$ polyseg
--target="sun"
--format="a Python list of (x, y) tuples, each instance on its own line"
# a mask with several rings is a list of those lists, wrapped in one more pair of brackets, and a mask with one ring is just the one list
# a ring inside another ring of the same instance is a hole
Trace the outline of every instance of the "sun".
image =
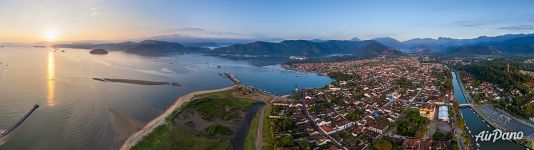
[(58, 36), (57, 30), (54, 28), (49, 28), (44, 31), (44, 36), (45, 40), (49, 42), (53, 42), (57, 40)]

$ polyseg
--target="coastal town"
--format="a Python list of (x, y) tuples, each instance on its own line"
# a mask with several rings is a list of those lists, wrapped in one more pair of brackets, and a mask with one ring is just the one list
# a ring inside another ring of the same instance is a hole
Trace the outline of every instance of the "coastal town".
[[(311, 88), (302, 88), (297, 86), (293, 94), (278, 96), (240, 81), (237, 75), (223, 71), (219, 75), (234, 84), (233, 98), (215, 99), (238, 101), (237, 97), (249, 97), (251, 102), (259, 100), (265, 105), (257, 108), (258, 114), (242, 125), (248, 126), (245, 132), (232, 128), (233, 124), (220, 125), (227, 130), (218, 136), (202, 133), (201, 128), (197, 128), (191, 123), (184, 125), (177, 123), (161, 123), (164, 119), (156, 120), (153, 126), (148, 126), (146, 130), (153, 130), (159, 126), (177, 125), (172, 128), (181, 128), (198, 132), (196, 138), (214, 139), (225, 136), (233, 141), (226, 141), (223, 147), (239, 148), (242, 144), (247, 149), (285, 149), (289, 150), (304, 149), (341, 149), (345, 150), (360, 149), (383, 150), (394, 149), (413, 150), (478, 149), (487, 148), (488, 144), (478, 140), (480, 133), (492, 132), (496, 129), (502, 132), (524, 132), (528, 134), (534, 133), (534, 126), (528, 118), (522, 118), (516, 114), (510, 114), (516, 100), (530, 92), (523, 89), (507, 89), (493, 82), (483, 81), (463, 66), (483, 62), (486, 57), (468, 58), (451, 58), (443, 60), (433, 57), (405, 56), (403, 57), (378, 57), (367, 59), (361, 59), (325, 62), (307, 62), (287, 63), (282, 65), (283, 69), (315, 73), (332, 78), (332, 82), (323, 87)], [(138, 132), (124, 147), (131, 147), (135, 149), (140, 147), (163, 146), (152, 141), (147, 141), (143, 136), (151, 137), (165, 135), (151, 132)], [(524, 138), (505, 141), (497, 141), (499, 145), (510, 146), (514, 148), (529, 147), (531, 140)], [(531, 75), (528, 71), (510, 71), (516, 66), (504, 64), (506, 72), (518, 72), (523, 75)], [(168, 117), (175, 118), (173, 110), (180, 110), (176, 107), (167, 109)], [(496, 105), (503, 101), (511, 104), (503, 106)], [(246, 135), (246, 139), (236, 140), (235, 139)], [(233, 134), (232, 131), (240, 131), (239, 134)], [(203, 146), (210, 147), (218, 143)], [(193, 104), (198, 103), (193, 99)]]
[[(317, 89), (301, 89), (292, 96), (293, 100), (273, 102), (274, 107), (270, 117), (284, 120), (274, 124), (280, 126), (274, 133), (282, 138), (299, 139), (304, 139), (319, 147), (326, 149), (330, 148), (351, 149), (366, 149), (376, 144), (377, 139), (387, 138), (394, 145), (403, 149), (426, 149), (430, 148), (443, 149), (450, 149), (457, 148), (457, 144), (450, 139), (444, 140), (439, 139), (433, 140), (432, 135), (438, 132), (445, 134), (453, 132), (449, 116), (449, 103), (453, 101), (452, 88), (449, 69), (442, 64), (429, 62), (428, 58), (410, 57), (403, 57), (399, 58), (381, 58), (325, 63), (296, 63), (283, 66), (289, 69), (310, 72), (315, 72), (331, 76), (337, 80), (326, 87)], [(410, 136), (408, 132), (395, 126), (397, 120), (403, 120), (403, 112), (407, 110), (415, 110), (426, 121), (414, 135)]]

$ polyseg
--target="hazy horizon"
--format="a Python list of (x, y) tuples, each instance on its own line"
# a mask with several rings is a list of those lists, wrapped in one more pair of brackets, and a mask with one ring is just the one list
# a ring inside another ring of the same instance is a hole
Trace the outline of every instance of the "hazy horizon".
[(35, 2), (28, 0), (9, 0), (0, 2), (0, 36), (0, 43), (10, 42), (25, 43), (48, 42), (53, 43), (97, 40), (117, 42), (131, 40), (136, 41), (158, 37), (166, 37), (184, 39), (225, 39), (252, 40), (319, 39), (347, 40), (352, 38), (369, 39), (383, 37), (391, 37), (401, 41), (416, 38), (432, 38), (445, 37), (463, 39), (475, 38), (481, 36), (494, 36), (510, 34), (532, 33), (534, 29), (534, 10), (528, 8), (534, 4), (534, 1), (445, 1), (428, 2), (424, 1), (412, 1), (408, 2), (390, 1), (371, 2), (367, 1), (338, 1), (334, 2), (316, 1), (274, 1), (262, 2), (240, 1), (174, 1), (160, 0), (156, 1), (96, 0), (76, 0), (72, 1), (50, 0)]

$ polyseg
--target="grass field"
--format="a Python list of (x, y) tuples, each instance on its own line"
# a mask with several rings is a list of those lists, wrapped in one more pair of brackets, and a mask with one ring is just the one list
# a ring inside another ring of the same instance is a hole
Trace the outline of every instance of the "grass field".
[(272, 109), (272, 106), (270, 105), (266, 105), (265, 112), (264, 120), (263, 131), (263, 140), (265, 144), (264, 145), (262, 148), (264, 150), (272, 150), (275, 149), (271, 146), (274, 145), (272, 130), (271, 125), (271, 121), (269, 117), (271, 113)]
[(257, 136), (257, 131), (259, 119), (259, 117), (264, 117), (259, 115), (261, 110), (257, 112), (254, 118), (251, 122), (249, 130), (246, 138), (245, 145), (245, 149), (248, 150), (254, 150), (255, 146), (255, 140)]
[(232, 90), (230, 91), (226, 91), (206, 94), (200, 95), (195, 97), (194, 99), (188, 107), (192, 108), (202, 114), (202, 118), (206, 120), (210, 120), (219, 119), (227, 121), (230, 120), (237, 120), (241, 119), (241, 112), (246, 112), (255, 101), (254, 100), (239, 98), (232, 97), (232, 92), (236, 90)]
[[(149, 150), (172, 149), (197, 150), (202, 150), (206, 149), (213, 150), (223, 150), (230, 149), (232, 145), (230, 140), (213, 138), (206, 136), (196, 135), (189, 132), (183, 128), (177, 127), (173, 120), (177, 116), (185, 109), (193, 109), (198, 111), (205, 117), (211, 119), (216, 119), (216, 118), (225, 120), (240, 119), (240, 115), (235, 118), (236, 116), (229, 111), (241, 111), (246, 112), (255, 101), (250, 99), (236, 98), (232, 96), (232, 93), (237, 90), (229, 90), (225, 91), (205, 94), (195, 96), (190, 103), (185, 103), (179, 108), (174, 111), (171, 115), (166, 118), (165, 123), (155, 129), (135, 145), (131, 148), (134, 150)], [(219, 130), (214, 130), (214, 133), (218, 133), (227, 134), (222, 132), (215, 132)], [(257, 118), (256, 121), (256, 125), (252, 125), (257, 127)]]
[[(134, 150), (159, 150), (168, 149), (201, 150), (208, 149), (219, 150), (223, 150), (230, 149), (231, 145), (230, 140), (210, 139), (205, 137), (193, 135), (181, 128), (178, 128), (173, 124), (168, 123), (157, 128), (152, 132), (144, 138), (131, 149)], [(186, 136), (188, 138), (182, 138)]]
[(215, 135), (219, 135), (228, 136), (233, 134), (233, 131), (227, 127), (220, 124), (215, 124), (213, 125), (212, 125), (207, 128), (206, 129), (209, 135), (213, 136)]

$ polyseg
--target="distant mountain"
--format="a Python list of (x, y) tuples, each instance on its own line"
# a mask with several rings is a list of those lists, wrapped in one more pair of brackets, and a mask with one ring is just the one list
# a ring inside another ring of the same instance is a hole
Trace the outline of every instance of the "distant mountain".
[(472, 46), (465, 48), (475, 48), (471, 47), (475, 45), (482, 46), (484, 45), (497, 46), (493, 48), (504, 48), (495, 45), (497, 44), (517, 38), (528, 37), (534, 36), (534, 34), (507, 34), (505, 35), (497, 36), (493, 37), (481, 36), (476, 38), (470, 39), (457, 39), (442, 37), (436, 39), (426, 38), (419, 38), (408, 40), (401, 43), (405, 45), (406, 49), (416, 52), (435, 53), (446, 53), (452, 50), (462, 47), (466, 46)]
[(497, 44), (497, 46), (504, 50), (506, 53), (515, 54), (534, 54), (534, 35), (530, 36), (528, 36), (512, 39), (505, 41), (499, 44)]
[(384, 55), (402, 55), (403, 53), (372, 40), (362, 41), (363, 42), (353, 41), (346, 41), (332, 40), (324, 42), (313, 42), (305, 40), (286, 40), (279, 43), (261, 42), (261, 41), (245, 44), (238, 44), (226, 47), (214, 49), (211, 53), (222, 54), (254, 55), (284, 56), (297, 56), (316, 57), (340, 54), (347, 54), (364, 57)]
[(183, 46), (188, 47), (220, 47), (220, 45), (216, 43), (212, 42), (193, 42), (189, 43), (181, 43)]
[(175, 54), (181, 54), (185, 52), (202, 52), (208, 49), (202, 48), (198, 45), (202, 45), (204, 46), (208, 45), (213, 46), (218, 46), (214, 43), (187, 43), (190, 45), (186, 46), (179, 43), (162, 41), (152, 40), (146, 40), (139, 42), (132, 42), (108, 43), (95, 44), (91, 43), (82, 43), (60, 44), (56, 44), (52, 47), (61, 48), (65, 48), (88, 49), (102, 49), (120, 51), (125, 51), (128, 53), (136, 54), (146, 56), (163, 56)]
[(372, 40), (374, 40), (392, 48), (398, 49), (401, 50), (405, 49), (405, 45), (401, 42), (395, 39), (388, 37), (384, 37), (380, 38), (376, 38)]
[(352, 37), (354, 38), (350, 39), (350, 41), (359, 41), (357, 42), (361, 41), (362, 41), (362, 40), (356, 37)]
[[(240, 37), (241, 35), (237, 37), (217, 37), (219, 36), (211, 37), (201, 37), (185, 35), (177, 34), (169, 34), (165, 35), (161, 35), (150, 37), (150, 39), (161, 41), (165, 41), (172, 42), (181, 43), (187, 47), (190, 43), (214, 43), (220, 46), (221, 45), (228, 45), (239, 44), (250, 43), (256, 41), (263, 41), (274, 42), (280, 41), (284, 40), (279, 38), (261, 37), (254, 38), (248, 37)], [(213, 47), (211, 46), (207, 46), (203, 45), (200, 47)], [(220, 33), (223, 34), (227, 34), (225, 33)]]
[[(162, 56), (187, 52), (201, 52), (218, 55), (231, 55), (235, 56), (246, 55), (283, 56), (281, 57), (295, 56), (318, 57), (336, 55), (352, 55), (364, 57), (384, 55), (403, 55), (404, 53), (398, 50), (404, 50), (408, 52), (418, 54), (441, 55), (451, 54), (454, 55), (499, 55), (534, 54), (534, 34), (508, 34), (494, 37), (489, 37), (483, 36), (471, 39), (456, 39), (441, 37), (436, 39), (426, 38), (421, 38), (413, 39), (401, 42), (392, 38), (386, 37), (369, 40), (360, 41), (356, 38), (349, 40), (286, 40), (279, 42), (270, 42), (258, 41), (249, 43), (235, 44), (223, 47), (221, 44), (213, 42), (186, 42), (182, 44), (174, 42), (170, 42), (154, 40), (147, 40), (140, 42), (100, 43), (101, 44), (85, 43), (57, 44), (53, 47), (64, 48), (101, 49), (127, 51), (125, 52), (147, 56)], [(211, 50), (201, 47), (214, 48)]]
[(325, 42), (329, 40), (319, 39), (313, 39), (308, 41), (319, 43), (320, 42)]
[(473, 45), (471, 46), (464, 46), (452, 48), (449, 52), (449, 54), (454, 55), (461, 55), (465, 56), (470, 55), (493, 55), (502, 54), (502, 51), (498, 48), (493, 46), (481, 45)]
[(135, 42), (127, 41), (128, 42), (112, 43), (104, 43), (100, 44), (86, 43), (80, 43), (62, 44), (58, 44), (52, 45), (52, 47), (61, 48), (67, 48), (86, 49), (98, 49), (117, 50), (125, 50), (135, 45), (136, 44)]
[(501, 40), (495, 40), (492, 42), (482, 42), (474, 45), (462, 46), (458, 46), (450, 48), (446, 53), (457, 55), (495, 55), (499, 54), (510, 55), (534, 54), (534, 35), (530, 36), (523, 36), (515, 38), (501, 38)]
[(146, 40), (141, 42), (137, 43), (133, 46), (127, 49), (126, 48), (126, 52), (145, 56), (164, 56), (170, 54), (184, 53), (186, 49), (184, 48), (186, 47), (178, 43), (161, 41), (151, 40)]

